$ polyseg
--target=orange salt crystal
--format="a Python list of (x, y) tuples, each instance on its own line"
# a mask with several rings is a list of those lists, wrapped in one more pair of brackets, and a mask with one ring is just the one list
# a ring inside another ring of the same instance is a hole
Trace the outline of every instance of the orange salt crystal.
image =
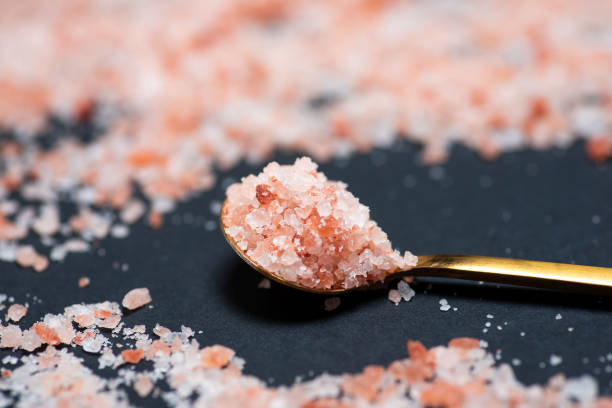
[(7, 369), (3, 369), (1, 372), (2, 377), (7, 378), (11, 376), (12, 372), (12, 371)]
[(151, 302), (152, 299), (147, 288), (137, 288), (128, 292), (124, 297), (122, 301), (122, 305), (129, 310), (133, 310), (143, 306)]
[(463, 391), (458, 387), (451, 384), (443, 380), (436, 380), (433, 384), (426, 388), (421, 393), (421, 403), (427, 406), (446, 408), (454, 408), (459, 407), (463, 404), (464, 396)]
[(95, 324), (95, 319), (93, 316), (89, 315), (77, 315), (79, 316), (75, 316), (73, 320), (81, 327), (89, 327)]
[(107, 310), (101, 309), (94, 309), (94, 316), (95, 316), (101, 319), (104, 319), (112, 315), (112, 312)]
[(166, 157), (159, 154), (155, 152), (146, 150), (141, 150), (133, 153), (127, 158), (130, 164), (136, 167), (144, 167), (154, 165), (162, 165), (166, 162)]
[(44, 343), (51, 345), (60, 345), (60, 340), (58, 336), (55, 331), (42, 322), (37, 322), (32, 327), (36, 333)]
[(233, 350), (223, 346), (219, 345), (214, 345), (203, 348), (200, 353), (201, 366), (205, 368), (220, 368), (228, 364), (231, 359), (235, 354)]
[(375, 399), (378, 393), (378, 385), (380, 380), (385, 372), (383, 367), (375, 365), (364, 367), (363, 374), (346, 377), (342, 384), (342, 388), (343, 392), (349, 395), (353, 395), (371, 402)]
[(421, 362), (408, 361), (410, 362), (395, 361), (389, 367), (389, 373), (390, 373), (397, 378), (401, 379), (410, 384), (411, 383), (422, 381), (431, 377), (433, 370), (428, 366)]
[(425, 362), (427, 359), (428, 352), (425, 346), (421, 342), (417, 341), (413, 341), (409, 340), (406, 345), (408, 354), (409, 354), (411, 360), (416, 361), (420, 361)]
[(148, 219), (149, 225), (153, 228), (157, 229), (161, 227), (163, 223), (163, 217), (161, 213), (157, 211), (151, 210), (148, 215)]
[(135, 364), (139, 363), (142, 359), (144, 355), (144, 351), (141, 349), (135, 349), (131, 350), (124, 350), (120, 353), (124, 361), (131, 364)]
[(608, 136), (600, 136), (594, 138), (588, 139), (585, 146), (587, 155), (593, 162), (597, 163), (601, 163), (607, 160), (612, 154), (612, 137)]
[(467, 350), (471, 349), (476, 348), (479, 346), (479, 340), (474, 338), (464, 337), (458, 337), (460, 338), (455, 338), (449, 341), (448, 346), (451, 347), (459, 348)]
[(78, 287), (81, 288), (87, 287), (90, 283), (90, 279), (87, 277), (80, 277), (78, 281)]
[(11, 321), (17, 322), (23, 318), (26, 314), (28, 310), (28, 308), (20, 304), (12, 304), (7, 311), (6, 319), (9, 320), (13, 320)]

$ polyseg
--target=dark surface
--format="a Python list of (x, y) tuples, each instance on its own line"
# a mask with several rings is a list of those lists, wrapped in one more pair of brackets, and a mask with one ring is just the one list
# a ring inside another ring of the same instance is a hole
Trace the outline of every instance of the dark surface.
[[(331, 313), (323, 310), (324, 297), (302, 293), (274, 284), (270, 290), (256, 289), (261, 277), (235, 256), (218, 229), (207, 231), (205, 221), (218, 220), (209, 208), (212, 200), (224, 200), (223, 185), (262, 167), (242, 165), (222, 175), (215, 189), (179, 205), (159, 231), (138, 222), (127, 239), (107, 239), (99, 245), (105, 252), (72, 255), (39, 275), (6, 263), (0, 264), (0, 291), (14, 296), (17, 302), (30, 301), (35, 294), (43, 303), (33, 305), (20, 326), (29, 325), (47, 312), (61, 312), (64, 306), (79, 302), (119, 301), (130, 288), (148, 286), (155, 306), (130, 313), (124, 319), (127, 325), (146, 324), (149, 329), (156, 323), (178, 330), (182, 324), (204, 332), (195, 336), (202, 345), (218, 343), (231, 347), (248, 362), (244, 370), (274, 384), (291, 384), (297, 376), (360, 371), (366, 364), (384, 364), (406, 357), (406, 339), (419, 339), (429, 346), (444, 344), (455, 336), (471, 336), (486, 340), (491, 351), (501, 350), (501, 362), (518, 358), (523, 363), (513, 369), (523, 383), (543, 382), (560, 371), (572, 377), (590, 373), (599, 380), (601, 393), (612, 394), (612, 362), (605, 357), (612, 352), (611, 298), (465, 283), (436, 283), (427, 291), (427, 282), (416, 285), (417, 295), (410, 303), (390, 304), (385, 290), (343, 296), (341, 306)], [(345, 180), (354, 194), (371, 207), (372, 216), (390, 236), (395, 247), (411, 249), (415, 254), (440, 253), (465, 253), (612, 266), (612, 166), (588, 163), (581, 144), (562, 150), (540, 152), (530, 151), (507, 154), (494, 163), (483, 162), (471, 151), (456, 147), (445, 165), (434, 168), (419, 165), (417, 147), (402, 141), (390, 149), (320, 166), (330, 179)], [(445, 297), (457, 311), (441, 312), (438, 301)], [(92, 285), (83, 289), (76, 287), (79, 276), (90, 276)], [(552, 368), (548, 360), (553, 353), (564, 358), (561, 364)], [(483, 333), (487, 313), (495, 316), (487, 333)], [(280, 155), (275, 158), (286, 164), (294, 158)], [(592, 216), (600, 216), (600, 223), (594, 223)], [(128, 271), (121, 271), (124, 263), (130, 266)]]

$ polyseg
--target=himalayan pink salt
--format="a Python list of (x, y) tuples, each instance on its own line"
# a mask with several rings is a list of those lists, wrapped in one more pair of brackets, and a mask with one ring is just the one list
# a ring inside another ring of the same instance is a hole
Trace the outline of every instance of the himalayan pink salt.
[(388, 299), (396, 305), (397, 305), (401, 302), (402, 298), (402, 296), (399, 290), (394, 289), (390, 289), (388, 293)]
[(132, 349), (128, 350), (124, 350), (121, 352), (121, 356), (125, 362), (132, 364), (137, 364), (142, 359), (144, 355), (144, 351), (142, 349), (138, 349), (130, 350)]
[(253, 262), (282, 279), (307, 287), (319, 289), (348, 289), (382, 280), (389, 274), (399, 269), (407, 270), (416, 265), (417, 258), (407, 250), (403, 255), (393, 249), (387, 236), (369, 216), (369, 209), (347, 190), (347, 185), (341, 182), (329, 181), (323, 173), (317, 171), (317, 165), (310, 159), (306, 157), (295, 160), (295, 164), (282, 166), (275, 162), (269, 163), (259, 175), (250, 175), (227, 189), (227, 199), (222, 216), (225, 231)]
[(143, 306), (153, 301), (147, 288), (137, 288), (128, 292), (124, 297), (122, 301), (122, 305), (129, 310), (133, 310)]
[(342, 300), (338, 297), (333, 297), (325, 299), (324, 304), (324, 309), (327, 311), (332, 311), (336, 309), (340, 306)]
[(81, 288), (87, 287), (90, 283), (90, 279), (87, 277), (80, 277), (78, 281), (78, 287)]
[(37, 322), (32, 327), (36, 333), (44, 343), (51, 345), (56, 345), (60, 344), (60, 340), (58, 336), (55, 331), (42, 322)]
[(141, 397), (145, 397), (150, 394), (153, 388), (153, 383), (151, 379), (144, 375), (142, 375), (134, 382), (133, 387), (137, 394)]
[(28, 308), (20, 304), (13, 304), (8, 308), (6, 318), (15, 322), (17, 322), (23, 318), (26, 315)]
[(158, 324), (157, 323), (153, 330), (153, 333), (157, 335), (158, 337), (162, 337), (166, 335), (171, 333), (170, 329), (167, 328)]
[(43, 343), (41, 339), (34, 330), (30, 329), (24, 331), (23, 334), (20, 347), (25, 350), (31, 352), (41, 346)]
[(16, 261), (20, 266), (25, 267), (29, 267), (33, 266), (36, 260), (38, 255), (33, 247), (29, 245), (25, 245), (17, 248), (16, 255)]
[(218, 368), (226, 366), (233, 357), (234, 357), (235, 353), (234, 351), (226, 347), (219, 345), (215, 345), (203, 348), (200, 352), (200, 357), (201, 365), (205, 368)]
[(20, 346), (22, 339), (22, 331), (18, 326), (9, 324), (8, 326), (4, 327), (0, 327), (0, 348), (15, 348)]

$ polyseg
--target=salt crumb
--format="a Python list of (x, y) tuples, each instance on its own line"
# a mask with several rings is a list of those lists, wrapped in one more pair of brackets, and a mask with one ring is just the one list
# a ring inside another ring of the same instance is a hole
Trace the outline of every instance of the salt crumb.
[(388, 297), (389, 301), (393, 302), (396, 306), (401, 302), (402, 298), (401, 294), (398, 290), (394, 289), (390, 289), (388, 293)]
[(270, 280), (266, 278), (262, 278), (257, 287), (261, 289), (270, 289), (271, 287), (271, 282)]
[(562, 315), (559, 313), (555, 316), (555, 320), (559, 320), (562, 319)]
[(7, 320), (11, 320), (15, 322), (19, 322), (26, 314), (28, 310), (28, 308), (20, 304), (14, 304), (9, 307), (7, 311), (6, 318)]
[(122, 301), (122, 305), (129, 310), (133, 310), (141, 307), (151, 302), (152, 299), (147, 288), (138, 288), (130, 291), (125, 295)]
[(82, 276), (84, 277), (79, 278), (78, 282), (78, 286), (79, 288), (83, 288), (89, 286), (90, 282), (90, 280), (88, 277)]
[(326, 311), (330, 311), (334, 310), (339, 307), (341, 303), (341, 299), (338, 297), (333, 297), (325, 299), (324, 304), (324, 308)]
[(551, 366), (556, 366), (562, 363), (562, 357), (558, 356), (559, 355), (552, 354), (550, 357), (549, 361)]

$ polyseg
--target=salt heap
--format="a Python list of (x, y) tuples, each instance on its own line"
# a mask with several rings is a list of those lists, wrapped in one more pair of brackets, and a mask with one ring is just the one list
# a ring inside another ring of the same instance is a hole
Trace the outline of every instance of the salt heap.
[(403, 255), (393, 249), (387, 236), (369, 216), (369, 208), (362, 204), (348, 191), (345, 183), (328, 180), (324, 174), (316, 171), (318, 166), (309, 158), (303, 157), (295, 161), (294, 165), (280, 165), (275, 162), (268, 164), (258, 176), (250, 175), (227, 189), (227, 200), (222, 213), (222, 220), (227, 234), (252, 261), (280, 278), (306, 287), (318, 289), (346, 289), (382, 280), (397, 269), (407, 270), (416, 265), (417, 258), (407, 251)]

